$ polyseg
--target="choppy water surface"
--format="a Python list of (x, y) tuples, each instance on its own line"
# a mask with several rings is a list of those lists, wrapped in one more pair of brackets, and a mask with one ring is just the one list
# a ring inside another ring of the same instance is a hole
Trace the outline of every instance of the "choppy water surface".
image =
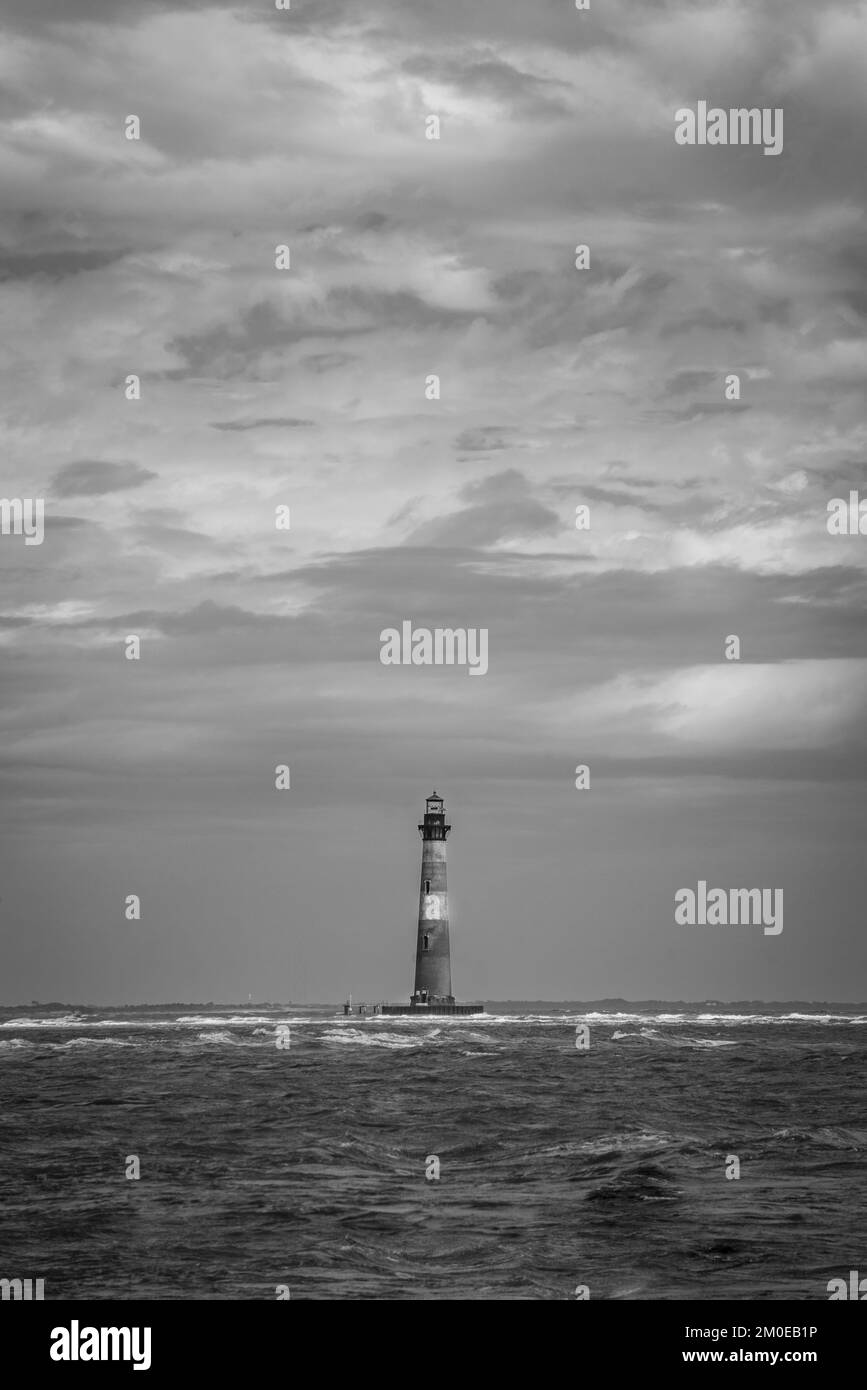
[[(511, 1004), (466, 1019), (345, 1018), (335, 1009), (0, 1010), (0, 1277), (45, 1277), (47, 1297), (274, 1298), (277, 1284), (288, 1284), (292, 1298), (565, 1299), (586, 1283), (593, 1298), (827, 1298), (827, 1279), (867, 1266), (867, 1006), (621, 1006)], [(590, 1049), (576, 1050), (576, 1025), (590, 1025)], [(124, 1177), (129, 1154), (140, 1158), (141, 1180)], [(729, 1154), (740, 1158), (740, 1180), (724, 1177)], [(428, 1157), (439, 1158), (440, 1180), (425, 1178)], [(280, 1026), (289, 1025), (289, 1047), (276, 1046)]]

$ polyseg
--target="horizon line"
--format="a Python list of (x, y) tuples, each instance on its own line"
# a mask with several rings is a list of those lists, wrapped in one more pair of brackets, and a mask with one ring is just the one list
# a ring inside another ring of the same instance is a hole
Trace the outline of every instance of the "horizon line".
[[(709, 998), (689, 1000), (654, 997), (631, 999), (620, 996), (609, 996), (593, 999), (557, 999), (542, 997), (517, 997), (476, 1001), (491, 1005), (504, 1004), (607, 1005), (618, 1004), (637, 1005), (656, 1004), (679, 1005), (690, 1007), (709, 1005), (732, 1007), (739, 1004), (780, 1006), (791, 1005), (867, 1007), (867, 1000), (812, 999), (798, 998), (775, 999), (755, 998), (721, 999)], [(129, 1009), (134, 1008), (235, 1008), (242, 1009), (265, 1008), (318, 1008), (343, 1007), (344, 999), (319, 1001), (283, 1001), (265, 1000), (241, 1002), (236, 1000), (208, 1001), (171, 1000), (161, 1001), (127, 1001), (119, 1003), (78, 1002), (59, 1000), (0, 1003), (0, 1009), (47, 1008)], [(369, 1004), (389, 1001), (358, 999), (358, 1003)]]

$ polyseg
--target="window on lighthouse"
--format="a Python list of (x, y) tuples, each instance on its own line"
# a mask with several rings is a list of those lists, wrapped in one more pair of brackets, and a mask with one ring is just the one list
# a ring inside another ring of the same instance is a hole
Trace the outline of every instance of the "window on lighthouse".
[(424, 889), (425, 895), (430, 895), (430, 880), (425, 880)]
[(423, 939), (423, 948), (425, 951), (429, 949), (429, 934), (424, 934)]

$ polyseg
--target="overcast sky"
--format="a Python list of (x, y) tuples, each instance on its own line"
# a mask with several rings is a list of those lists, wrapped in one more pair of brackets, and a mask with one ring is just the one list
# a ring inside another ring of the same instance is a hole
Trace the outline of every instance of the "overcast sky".
[[(853, 3), (593, 3), (583, 14), (563, 0), (294, 0), (287, 14), (266, 1), (5, 0), (0, 69), (2, 496), (46, 498), (45, 543), (0, 536), (2, 998), (6, 1001), (263, 1000), (403, 999), (411, 989), (423, 801), (435, 786), (447, 801), (454, 988), (463, 998), (863, 999), (867, 994), (864, 895), (867, 538), (827, 534), (827, 500), (867, 486), (866, 8)], [(489, 672), (381, 666), (379, 631), (409, 619), (417, 625), (488, 628)], [(674, 111), (697, 104), (784, 108), (784, 151), (678, 146)], [(785, 930), (676, 926), (673, 894), (697, 884), (784, 889)], [(142, 921), (124, 920), (128, 893), (141, 895)], [(141, 375), (142, 400), (125, 400), (126, 374)], [(591, 766), (591, 790), (575, 791), (575, 764)], [(727, 635), (741, 637), (741, 662), (723, 660)], [(124, 638), (142, 636), (141, 661), (124, 659)], [(291, 765), (291, 790), (274, 789), (274, 767)], [(291, 505), (291, 532), (274, 528), (277, 505)], [(723, 398), (730, 372), (741, 375), (741, 401)], [(140, 116), (141, 141), (123, 138), (127, 115)], [(590, 269), (574, 269), (576, 244), (590, 245)], [(424, 139), (427, 115), (440, 116), (441, 140)], [(575, 530), (576, 505), (590, 506), (590, 530)], [(291, 270), (274, 268), (280, 243), (291, 246)], [(441, 377), (441, 400), (424, 398), (430, 373)]]

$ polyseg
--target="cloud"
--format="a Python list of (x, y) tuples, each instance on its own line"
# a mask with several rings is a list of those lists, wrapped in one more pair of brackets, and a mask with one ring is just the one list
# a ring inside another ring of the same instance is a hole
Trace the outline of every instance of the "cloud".
[(51, 490), (56, 496), (65, 497), (103, 495), (141, 487), (157, 478), (157, 473), (133, 463), (119, 463), (84, 459), (71, 462), (57, 471), (50, 484)]
[(571, 108), (566, 99), (570, 87), (564, 80), (542, 77), (522, 70), (494, 54), (482, 55), (468, 61), (428, 53), (407, 58), (402, 65), (402, 70), (429, 83), (454, 87), (461, 95), (485, 98), (521, 116), (540, 119), (567, 114)]
[(461, 491), (461, 500), (467, 503), (462, 509), (420, 525), (409, 538), (409, 544), (443, 545), (458, 549), (491, 546), (500, 541), (524, 536), (549, 534), (558, 530), (561, 524), (556, 512), (545, 506), (534, 498), (526, 478), (514, 469), (466, 485)]
[(264, 428), (292, 428), (309, 427), (315, 424), (313, 420), (290, 417), (271, 417), (246, 420), (211, 422), (211, 428), (223, 431), (246, 431)]
[(126, 252), (94, 249), (77, 251), (68, 247), (63, 249), (35, 252), (0, 252), (0, 281), (21, 280), (42, 276), (54, 280), (104, 268), (122, 259)]
[(479, 452), (490, 452), (516, 446), (514, 439), (509, 437), (517, 435), (517, 431), (507, 426), (474, 426), (461, 432), (454, 441), (454, 448), (458, 453)]
[(6, 22), (25, 33), (51, 26), (70, 28), (75, 25), (104, 25), (132, 27), (142, 24), (159, 12), (180, 11), (201, 11), (233, 6), (235, 0), (149, 0), (146, 6), (135, 4), (120, 7), (112, 0), (64, 0), (60, 6), (53, 0), (5, 0), (4, 15)]
[(838, 660), (789, 660), (775, 664), (719, 662), (713, 665), (683, 668), (665, 674), (629, 673), (587, 691), (577, 698), (565, 716), (607, 741), (615, 740), (625, 752), (636, 751), (641, 743), (659, 753), (669, 746), (708, 753), (742, 755), (834, 749), (864, 752), (867, 747), (867, 660), (847, 658)]

